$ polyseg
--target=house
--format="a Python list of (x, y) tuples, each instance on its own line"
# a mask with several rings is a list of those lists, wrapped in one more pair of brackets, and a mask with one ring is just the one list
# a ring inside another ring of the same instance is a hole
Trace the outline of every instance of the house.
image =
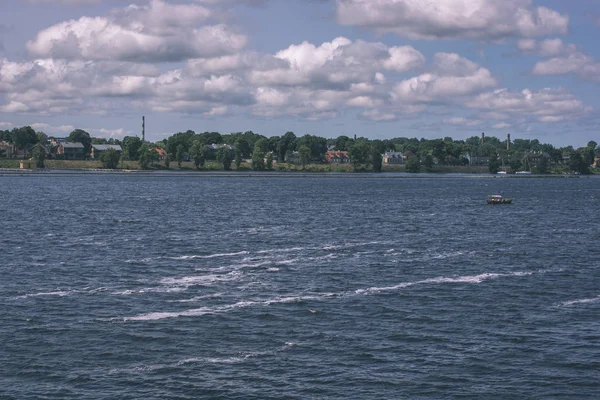
[(216, 160), (218, 151), (223, 148), (225, 148), (229, 150), (230, 155), (230, 159), (234, 160), (235, 156), (235, 147), (233, 146), (228, 145), (224, 144), (214, 144), (214, 143), (209, 145), (205, 145), (205, 158), (208, 160)]
[(549, 153), (545, 152), (526, 152), (523, 157), (523, 161), (522, 159), (523, 164), (528, 163), (530, 168), (531, 167), (539, 167), (541, 163), (541, 158), (545, 158), (548, 162), (551, 161), (551, 157)]
[(350, 163), (350, 159), (349, 154), (347, 151), (327, 151), (325, 154), (325, 162), (331, 164), (345, 164)]
[(468, 152), (470, 153), (463, 154), (460, 159), (465, 158), (468, 160), (468, 164), (469, 166), (478, 165), (488, 165), (489, 163), (489, 157), (487, 156), (479, 156), (473, 153)]
[(85, 148), (82, 143), (74, 142), (63, 142), (59, 143), (56, 149), (56, 154), (61, 155), (67, 160), (85, 160)]
[(390, 151), (383, 154), (382, 159), (383, 164), (403, 164), (404, 162), (403, 153), (399, 152), (394, 152)]
[(14, 151), (14, 146), (13, 146), (7, 142), (3, 141), (0, 141), (0, 155), (2, 155), (2, 157), (8, 158), (12, 158)]
[(115, 150), (120, 153), (122, 149), (120, 145), (103, 144), (101, 145), (97, 144), (93, 144), (91, 150), (90, 154), (90, 158), (94, 160), (96, 159), (100, 159), (101, 155), (106, 151), (111, 148)]
[(157, 157), (159, 161), (163, 161), (166, 160), (167, 156), (167, 152), (165, 149), (161, 148), (156, 148), (153, 150), (157, 153)]

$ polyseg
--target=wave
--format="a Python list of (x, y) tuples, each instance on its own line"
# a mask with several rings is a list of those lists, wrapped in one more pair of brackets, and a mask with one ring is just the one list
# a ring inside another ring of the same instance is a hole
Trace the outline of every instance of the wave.
[(247, 251), (239, 251), (241, 252), (225, 253), (218, 253), (206, 255), (188, 255), (172, 257), (166, 257), (164, 258), (175, 260), (179, 260), (200, 259), (207, 259), (223, 257), (232, 257), (240, 255), (245, 255), (250, 253)]
[(579, 304), (591, 303), (600, 302), (600, 295), (595, 297), (590, 298), (575, 300), (564, 302), (559, 305), (564, 307)]
[(228, 281), (235, 280), (240, 274), (235, 272), (231, 272), (224, 275), (219, 275), (213, 274), (209, 275), (187, 276), (176, 278), (171, 277), (169, 278), (164, 278), (160, 280), (160, 283), (164, 285), (183, 286), (187, 287), (189, 286), (210, 284), (216, 282)]
[(325, 293), (321, 294), (301, 296), (278, 297), (271, 299), (259, 301), (255, 300), (240, 301), (233, 304), (214, 307), (204, 307), (172, 312), (156, 312), (141, 314), (136, 316), (120, 318), (112, 318), (111, 321), (122, 320), (123, 322), (136, 321), (153, 321), (171, 318), (182, 317), (189, 317), (216, 314), (228, 312), (239, 308), (243, 308), (260, 305), (261, 306), (268, 306), (272, 304), (293, 303), (300, 303), (313, 300), (323, 300), (327, 298), (341, 296), (340, 294), (334, 293)]
[(70, 296), (76, 294), (93, 294), (106, 291), (109, 289), (102, 287), (93, 289), (87, 288), (72, 290), (58, 290), (50, 292), (45, 292), (29, 293), (22, 295), (11, 297), (10, 299), (16, 300), (19, 299), (24, 299), (34, 297), (50, 297), (54, 296), (59, 297), (63, 297)]
[(388, 291), (392, 291), (417, 285), (430, 284), (461, 283), (466, 283), (477, 284), (490, 279), (495, 279), (503, 277), (511, 277), (532, 275), (534, 272), (515, 272), (506, 274), (492, 273), (485, 273), (477, 275), (473, 275), (453, 277), (438, 277), (412, 282), (405, 282), (394, 286), (386, 287), (373, 287), (365, 289), (360, 289), (356, 290), (355, 294), (367, 294)]

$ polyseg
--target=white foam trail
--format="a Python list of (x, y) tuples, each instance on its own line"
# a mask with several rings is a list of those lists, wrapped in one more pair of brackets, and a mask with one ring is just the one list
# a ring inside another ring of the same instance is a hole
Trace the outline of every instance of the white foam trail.
[(88, 288), (90, 287), (86, 287), (78, 290), (59, 290), (50, 292), (46, 292), (30, 293), (22, 295), (12, 297), (11, 299), (24, 299), (32, 297), (49, 297), (54, 296), (61, 297), (70, 296), (76, 294), (94, 294), (102, 292), (109, 290), (104, 287), (93, 289)]
[(23, 295), (13, 297), (13, 299), (23, 299), (32, 297), (51, 296), (55, 296), (62, 297), (71, 295), (77, 292), (78, 291), (56, 291), (52, 292), (48, 292), (30, 293)]
[(259, 303), (252, 301), (242, 301), (237, 303), (213, 308), (205, 307), (174, 312), (158, 312), (143, 314), (136, 316), (123, 318), (123, 321), (147, 321), (160, 320), (170, 318), (190, 316), (197, 316), (227, 312), (234, 309), (248, 307)]
[(577, 304), (593, 303), (598, 302), (600, 301), (600, 296), (597, 296), (597, 297), (582, 299), (569, 301), (561, 303), (559, 306), (569, 306)]
[(121, 320), (125, 322), (132, 321), (152, 321), (180, 317), (188, 317), (222, 313), (228, 312), (236, 309), (249, 307), (257, 305), (268, 306), (272, 304), (289, 303), (295, 303), (303, 301), (316, 300), (322, 300), (331, 297), (340, 296), (339, 294), (333, 293), (325, 293), (317, 295), (281, 297), (262, 301), (241, 301), (233, 304), (216, 307), (204, 307), (172, 312), (156, 312), (143, 314), (131, 317), (119, 318), (114, 318), (110, 320)]
[(412, 282), (405, 282), (394, 286), (386, 287), (374, 287), (356, 290), (355, 294), (366, 294), (387, 291), (392, 291), (412, 286), (426, 284), (462, 283), (470, 283), (477, 284), (489, 279), (494, 279), (502, 277), (524, 276), (533, 274), (533, 272), (516, 272), (505, 274), (491, 273), (487, 273), (469, 276), (449, 277), (438, 277)]
[(185, 287), (197, 285), (204, 285), (224, 281), (228, 281), (235, 280), (240, 274), (233, 272), (231, 272), (225, 275), (217, 275), (213, 274), (209, 275), (187, 276), (182, 277), (178, 278), (164, 278), (160, 280), (160, 283), (164, 285), (185, 286)]
[(240, 251), (242, 252), (226, 253), (218, 253), (207, 255), (188, 255), (173, 257), (164, 257), (166, 258), (174, 260), (179, 260), (202, 259), (207, 259), (225, 257), (232, 257), (236, 256), (249, 254), (249, 252), (247, 251)]
[(293, 247), (291, 248), (284, 248), (278, 249), (279, 248), (272, 249), (268, 249), (255, 252), (258, 254), (275, 253), (280, 253), (295, 252), (305, 250), (305, 248), (303, 247)]

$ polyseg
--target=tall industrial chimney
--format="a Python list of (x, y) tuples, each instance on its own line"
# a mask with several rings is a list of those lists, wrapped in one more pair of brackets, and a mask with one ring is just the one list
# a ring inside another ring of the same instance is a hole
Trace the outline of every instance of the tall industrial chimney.
[(142, 116), (142, 142), (145, 142), (145, 116)]
[(507, 145), (506, 149), (509, 150), (510, 150), (510, 133), (508, 133), (507, 136)]
[(482, 132), (481, 139), (481, 143), (482, 145), (485, 144), (485, 133)]

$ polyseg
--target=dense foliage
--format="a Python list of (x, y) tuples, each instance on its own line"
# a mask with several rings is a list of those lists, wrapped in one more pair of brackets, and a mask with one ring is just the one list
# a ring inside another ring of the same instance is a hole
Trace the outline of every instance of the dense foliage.
[[(473, 136), (463, 140), (455, 140), (449, 137), (434, 139), (400, 137), (382, 140), (372, 140), (363, 137), (353, 138), (344, 135), (329, 139), (313, 135), (296, 136), (293, 132), (287, 132), (281, 136), (267, 137), (251, 131), (223, 134), (216, 132), (197, 133), (191, 130), (176, 133), (156, 143), (143, 143), (138, 136), (126, 136), (120, 141), (115, 139), (93, 138), (85, 130), (75, 129), (66, 140), (83, 143), (87, 156), (92, 144), (121, 144), (123, 151), (122, 160), (138, 160), (142, 168), (149, 168), (156, 160), (156, 153), (149, 150), (162, 147), (167, 153), (165, 164), (168, 169), (169, 161), (176, 161), (179, 167), (186, 161), (192, 161), (196, 168), (203, 168), (207, 160), (217, 160), (226, 170), (231, 168), (232, 162), (238, 169), (246, 160), (254, 170), (272, 169), (276, 163), (298, 164), (304, 168), (309, 164), (323, 163), (328, 150), (347, 151), (355, 171), (382, 171), (382, 154), (389, 152), (403, 152), (407, 171), (420, 172), (423, 167), (427, 172), (441, 166), (458, 166), (465, 165), (486, 166), (491, 173), (503, 170), (513, 172), (524, 169), (544, 173), (557, 169), (587, 174), (600, 151), (597, 142), (591, 141), (586, 146), (576, 149), (571, 146), (557, 148), (550, 144), (545, 144), (536, 139), (515, 139), (509, 143), (492, 136), (481, 137)], [(48, 139), (43, 132), (37, 132), (28, 125), (8, 131), (0, 131), (0, 141), (7, 141), (26, 155), (30, 154), (36, 144), (44, 145), (48, 154)]]

